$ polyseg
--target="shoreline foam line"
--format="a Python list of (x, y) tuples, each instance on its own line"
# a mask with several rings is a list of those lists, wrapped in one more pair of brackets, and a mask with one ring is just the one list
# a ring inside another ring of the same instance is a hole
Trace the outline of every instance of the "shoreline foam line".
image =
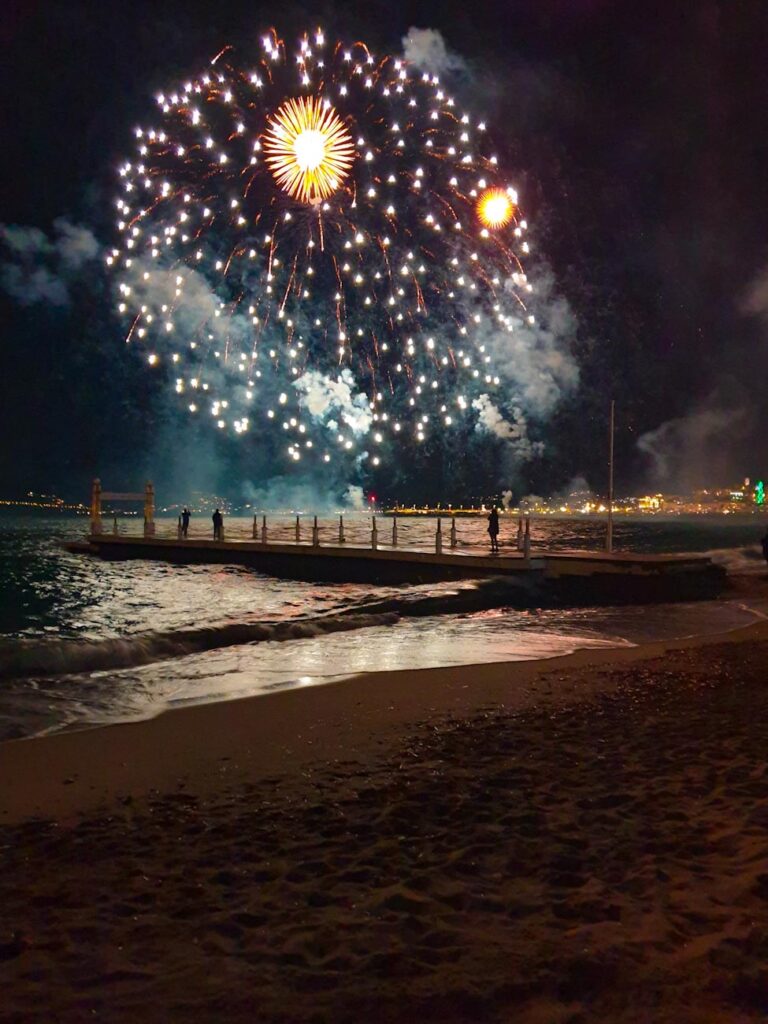
[[(768, 640), (768, 622), (761, 621), (726, 633), (619, 648), (586, 649), (546, 661), (501, 663), (367, 674), (308, 689), (285, 691), (169, 710), (150, 720), (0, 743), (0, 825), (35, 817), (68, 821), (108, 806), (123, 798), (140, 799), (153, 793), (182, 791), (207, 796), (230, 784), (253, 783), (304, 773), (313, 763), (355, 759), (363, 763), (374, 761), (386, 747), (422, 724), (466, 715), (490, 705), (517, 712), (549, 700), (565, 706), (609, 689), (600, 671), (658, 657), (670, 651), (752, 640)], [(595, 670), (586, 684), (579, 670)]]
[(238, 622), (147, 633), (97, 640), (18, 640), (0, 645), (0, 679), (50, 677), (138, 667), (189, 655), (238, 645), (299, 639), (396, 623), (401, 616), (395, 611), (366, 612), (319, 615), (313, 618), (298, 618), (275, 622)]

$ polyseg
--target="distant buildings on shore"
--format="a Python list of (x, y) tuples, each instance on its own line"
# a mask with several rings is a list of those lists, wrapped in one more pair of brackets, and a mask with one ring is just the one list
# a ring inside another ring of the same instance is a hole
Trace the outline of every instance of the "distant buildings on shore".
[[(726, 515), (768, 512), (764, 481), (751, 482), (747, 477), (740, 486), (697, 490), (689, 494), (654, 493), (637, 496), (619, 496), (614, 499), (613, 510), (615, 515), (629, 514), (659, 515)], [(599, 515), (608, 513), (607, 500), (588, 491), (577, 491), (564, 496), (549, 498), (531, 495), (514, 502), (507, 498), (489, 497), (465, 507), (440, 504), (432, 508), (394, 505), (388, 510), (400, 514), (445, 514), (464, 515), (485, 512), (495, 503), (503, 512), (515, 515), (525, 514), (550, 515)]]
[[(614, 515), (723, 515), (768, 513), (765, 485), (763, 481), (752, 482), (748, 477), (739, 486), (705, 488), (686, 494), (659, 493), (614, 498), (613, 509)], [(547, 515), (602, 515), (608, 512), (607, 499), (582, 490), (549, 498), (533, 495), (514, 501), (509, 490), (501, 496), (478, 497), (463, 505), (442, 502), (432, 506), (403, 505), (396, 503), (379, 503), (371, 496), (362, 511), (407, 515), (477, 515), (488, 511), (494, 503), (503, 513), (514, 515), (526, 514)], [(226, 516), (246, 516), (261, 513), (261, 507), (251, 503), (236, 503), (219, 496), (193, 492), (188, 502), (171, 502), (157, 508), (158, 515), (179, 515), (186, 505), (194, 515), (209, 516), (218, 507)], [(54, 494), (39, 494), (31, 491), (19, 499), (0, 499), (0, 509), (23, 509), (84, 514), (88, 513), (88, 506), (82, 503), (69, 503)], [(105, 502), (104, 515), (139, 515), (135, 507), (110, 507)], [(314, 509), (285, 509), (311, 515)]]
[(60, 511), (84, 513), (88, 511), (88, 507), (82, 503), (69, 503), (56, 495), (40, 494), (30, 491), (24, 497), (16, 499), (0, 499), (0, 508), (19, 508), (54, 511)]

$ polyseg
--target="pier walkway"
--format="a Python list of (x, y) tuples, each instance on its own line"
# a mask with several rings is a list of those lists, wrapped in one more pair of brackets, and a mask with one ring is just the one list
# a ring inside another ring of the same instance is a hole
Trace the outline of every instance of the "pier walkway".
[(424, 582), (473, 578), (506, 577), (528, 591), (531, 597), (538, 594), (604, 591), (617, 599), (638, 600), (706, 596), (721, 586), (725, 575), (705, 556), (530, 550), (526, 553), (510, 550), (494, 556), (476, 547), (451, 547), (447, 532), (444, 548), (441, 537), (431, 547), (387, 544), (375, 534), (368, 546), (358, 543), (321, 542), (317, 526), (308, 540), (269, 539), (254, 528), (257, 537), (217, 540), (192, 536), (188, 540), (177, 535), (175, 524), (166, 535), (139, 536), (116, 532), (92, 533), (81, 549), (107, 559), (154, 559), (178, 563), (214, 563), (243, 565), (276, 577), (314, 581), (338, 581), (378, 583)]

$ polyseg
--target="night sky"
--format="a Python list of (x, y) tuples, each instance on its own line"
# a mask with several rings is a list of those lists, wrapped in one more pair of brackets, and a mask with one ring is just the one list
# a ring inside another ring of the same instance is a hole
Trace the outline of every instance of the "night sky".
[[(364, 39), (376, 50), (398, 51), (409, 27), (436, 28), (462, 60), (460, 93), (470, 108), (483, 112), (504, 154), (537, 243), (579, 322), (573, 348), (582, 383), (538, 429), (546, 453), (518, 471), (516, 493), (551, 494), (582, 476), (596, 490), (604, 489), (608, 400), (617, 399), (618, 490), (623, 493), (659, 484), (670, 490), (768, 474), (768, 6), (761, 0), (684, 0), (661, 3), (614, 0), (509, 0), (498, 4), (391, 2), (261, 5), (257, 2), (43, 2), (6, 0), (1, 27), (4, 122), (0, 223), (50, 229), (58, 217), (89, 226), (102, 241), (110, 241), (115, 166), (130, 145), (130, 130), (152, 107), (154, 93), (233, 42), (242, 51), (273, 23), (285, 39), (320, 23), (329, 35)], [(30, 487), (79, 497), (96, 471), (122, 489), (147, 475), (188, 480), (213, 441), (168, 414), (158, 381), (123, 343), (123, 334), (111, 316), (106, 283), (96, 277), (68, 282), (69, 303), (25, 307), (3, 295), (0, 343), (0, 498)], [(248, 453), (220, 449), (200, 483), (238, 492), (236, 481), (248, 471)], [(428, 498), (450, 484), (445, 459), (429, 485), (422, 471), (400, 477), (398, 498)], [(466, 485), (488, 493), (506, 481), (464, 478)]]

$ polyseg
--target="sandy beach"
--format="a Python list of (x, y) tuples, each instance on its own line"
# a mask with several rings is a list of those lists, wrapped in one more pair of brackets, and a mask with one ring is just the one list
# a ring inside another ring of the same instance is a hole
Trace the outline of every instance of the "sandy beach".
[(174, 711), (151, 721), (0, 745), (1, 1021), (17, 1021), (367, 1021), (667, 1022), (761, 1021), (768, 1011), (768, 767), (766, 749), (768, 626), (764, 623), (717, 638), (580, 653), (552, 661), (402, 673)]

